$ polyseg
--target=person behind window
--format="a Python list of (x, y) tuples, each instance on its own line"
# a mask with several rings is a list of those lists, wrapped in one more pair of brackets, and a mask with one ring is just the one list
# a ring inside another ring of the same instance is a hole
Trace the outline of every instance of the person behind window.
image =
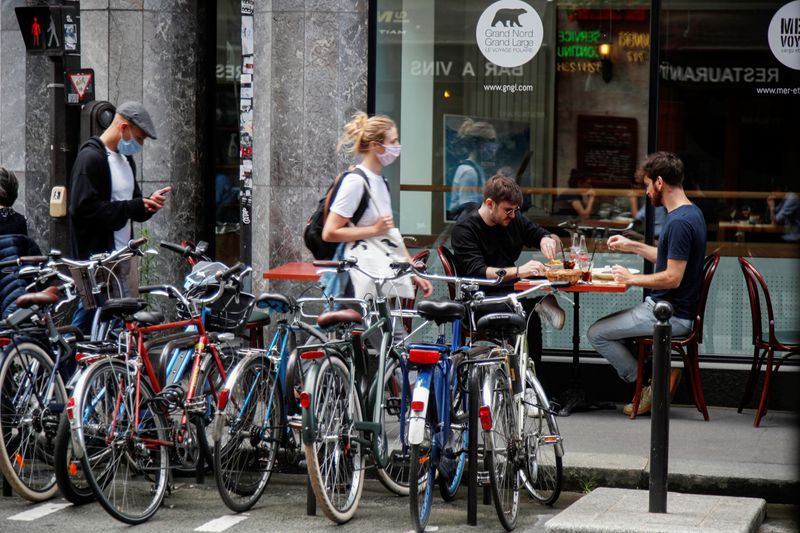
[[(638, 205), (638, 199), (639, 193), (632, 191), (630, 195), (629, 194), (630, 202), (631, 216), (638, 225), (637, 227), (641, 226), (642, 232), (645, 219), (646, 211), (643, 205), (640, 209)], [(654, 207), (654, 238), (658, 239), (666, 219), (667, 213), (666, 209), (662, 206)]]
[(450, 194), (447, 211), (448, 219), (452, 220), (457, 219), (461, 212), (468, 211), (478, 207), (483, 201), (483, 194), (482, 189), (487, 179), (481, 163), (493, 159), (498, 147), (496, 131), (494, 127), (487, 122), (466, 119), (458, 130), (458, 139), (459, 143), (467, 153), (467, 157), (458, 166), (455, 171), (452, 183), (452, 190)]
[[(360, 163), (355, 167), (363, 173), (364, 177), (355, 172), (350, 171), (342, 179), (341, 185), (330, 207), (330, 211), (323, 228), (322, 235), (323, 240), (328, 242), (353, 243), (375, 237), (387, 235), (394, 227), (390, 193), (387, 183), (382, 175), (383, 168), (393, 162), (399, 157), (401, 150), (397, 128), (393, 120), (380, 114), (369, 118), (366, 113), (358, 112), (345, 127), (337, 148), (344, 148), (351, 153), (360, 157)], [(421, 290), (426, 297), (432, 293), (432, 287), (429, 281), (414, 276), (413, 281)], [(366, 191), (369, 197), (366, 208), (356, 223), (351, 225), (351, 220), (358, 209)], [(403, 246), (407, 261), (412, 259)], [(355, 297), (364, 297), (362, 293)]]
[(13, 172), (0, 166), (0, 235), (28, 235), (27, 220), (23, 215), (15, 211), (12, 207), (18, 196), (18, 180)]
[(784, 232), (780, 239), (787, 242), (800, 242), (800, 199), (796, 193), (792, 192), (787, 192), (788, 188), (782, 180), (773, 180), (772, 193), (766, 200), (767, 206), (767, 210), (770, 222), (777, 225), (783, 226)]
[[(598, 320), (588, 329), (587, 338), (598, 353), (608, 360), (625, 382), (636, 383), (638, 363), (626, 345), (624, 340), (636, 337), (652, 336), (656, 322), (653, 311), (656, 301), (667, 301), (673, 306), (674, 314), (670, 321), (673, 338), (688, 335), (692, 328), (693, 318), (703, 279), (703, 264), (706, 247), (706, 226), (701, 210), (690, 202), (683, 189), (683, 164), (676, 154), (659, 152), (651, 155), (641, 164), (640, 169), (649, 199), (654, 206), (664, 206), (668, 213), (657, 247), (634, 241), (620, 235), (611, 236), (607, 243), (610, 250), (635, 253), (655, 264), (654, 274), (632, 274), (624, 267), (617, 265), (611, 267), (616, 283), (652, 289), (644, 302), (632, 308), (614, 313)], [(649, 412), (652, 401), (652, 391), (649, 385), (643, 389), (638, 414)], [(675, 368), (670, 380), (670, 392), (674, 394), (681, 372)], [(622, 411), (627, 415), (631, 414), (633, 405), (628, 403)]]
[(592, 185), (592, 178), (580, 172), (576, 169), (572, 169), (568, 183), (568, 185), (571, 190), (559, 195), (554, 202), (553, 215), (576, 216), (582, 219), (590, 217), (594, 209), (596, 195)]

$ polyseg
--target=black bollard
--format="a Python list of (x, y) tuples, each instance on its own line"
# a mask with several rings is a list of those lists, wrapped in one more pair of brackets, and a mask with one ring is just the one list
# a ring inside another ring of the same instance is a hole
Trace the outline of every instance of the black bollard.
[(658, 322), (654, 329), (652, 393), (650, 461), (649, 498), (649, 513), (667, 513), (667, 506), (668, 457), (669, 437), (669, 399), (668, 383), (670, 371), (671, 339), (671, 326), (669, 321), (673, 314), (673, 307), (667, 302), (662, 301), (656, 304), (653, 311)]

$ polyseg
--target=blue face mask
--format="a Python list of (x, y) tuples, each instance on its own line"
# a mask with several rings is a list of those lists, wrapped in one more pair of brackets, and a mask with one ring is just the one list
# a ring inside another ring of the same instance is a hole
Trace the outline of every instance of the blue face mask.
[(142, 145), (137, 142), (132, 136), (128, 141), (123, 138), (120, 139), (117, 146), (117, 152), (123, 156), (132, 156), (138, 153), (143, 149)]

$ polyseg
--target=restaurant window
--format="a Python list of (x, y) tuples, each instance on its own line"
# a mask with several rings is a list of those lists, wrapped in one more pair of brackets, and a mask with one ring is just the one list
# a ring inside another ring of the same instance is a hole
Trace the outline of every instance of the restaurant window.
[[(724, 255), (709, 297), (729, 304), (724, 307), (710, 306), (705, 353), (750, 355), (748, 308), (736, 256), (755, 256), (762, 267), (776, 275), (785, 290), (786, 320), (796, 320), (798, 236), (798, 225), (773, 223), (769, 206), (796, 197), (800, 152), (791, 128), (800, 118), (798, 66), (781, 63), (773, 48), (782, 35), (796, 39), (798, 29), (790, 16), (773, 31), (774, 18), (785, 2), (662, 1), (658, 76), (650, 77), (650, 2), (631, 0), (561, 1), (375, 0), (373, 111), (389, 115), (397, 122), (404, 156), (384, 170), (391, 183), (395, 214), (404, 235), (414, 236), (420, 249), (447, 244), (457, 212), (480, 200), (479, 185), (495, 173), (515, 177), (524, 191), (523, 215), (560, 235), (567, 248), (576, 229), (586, 235), (598, 267), (616, 263), (641, 269), (644, 263), (636, 256), (608, 252), (604, 243), (609, 235), (620, 231), (634, 238), (645, 239), (645, 194), (634, 172), (648, 151), (648, 135), (656, 128), (657, 149), (675, 151), (686, 161), (686, 193), (703, 210), (708, 226), (708, 251)], [(582, 305), (581, 329), (600, 316), (642, 300), (641, 290)], [(570, 326), (559, 332), (545, 332), (545, 346), (570, 347)], [(648, 123), (651, 105), (657, 105), (658, 125)], [(650, 102), (651, 83), (658, 83), (659, 102)], [(800, 49), (782, 56), (790, 63), (800, 57)], [(656, 209), (653, 233), (658, 237), (661, 214)], [(535, 251), (521, 259), (542, 257)], [(583, 337), (580, 348), (591, 349)]]
[(213, 235), (216, 259), (227, 264), (234, 264), (240, 258), (241, 228), (239, 213), (239, 96), (242, 59), (241, 52), (241, 2), (237, 0), (218, 0), (216, 4), (215, 93), (216, 105), (213, 149), (214, 163), (213, 188), (214, 194), (212, 206), (214, 217)]

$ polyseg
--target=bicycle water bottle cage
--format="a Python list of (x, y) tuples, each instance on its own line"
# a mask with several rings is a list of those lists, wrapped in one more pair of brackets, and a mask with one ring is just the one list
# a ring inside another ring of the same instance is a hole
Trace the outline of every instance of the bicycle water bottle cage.
[(330, 311), (320, 315), (317, 319), (317, 325), (322, 329), (326, 329), (341, 325), (349, 324), (356, 325), (363, 323), (363, 317), (360, 312), (352, 309), (343, 309), (341, 310)]
[(507, 338), (515, 336), (526, 330), (526, 322), (525, 317), (515, 313), (490, 313), (478, 319), (476, 325), (476, 329), (481, 333), (502, 338)]
[(466, 315), (466, 311), (464, 305), (458, 302), (446, 301), (423, 300), (417, 306), (417, 310), (422, 318), (426, 320), (432, 321), (439, 325), (452, 322), (463, 319)]

